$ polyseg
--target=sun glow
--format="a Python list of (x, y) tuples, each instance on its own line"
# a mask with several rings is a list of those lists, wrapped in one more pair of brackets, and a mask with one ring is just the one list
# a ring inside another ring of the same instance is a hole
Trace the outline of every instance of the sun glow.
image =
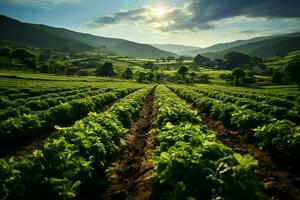
[(157, 7), (152, 9), (154, 10), (152, 11), (154, 16), (159, 17), (163, 17), (166, 13), (167, 12), (165, 8), (163, 7)]

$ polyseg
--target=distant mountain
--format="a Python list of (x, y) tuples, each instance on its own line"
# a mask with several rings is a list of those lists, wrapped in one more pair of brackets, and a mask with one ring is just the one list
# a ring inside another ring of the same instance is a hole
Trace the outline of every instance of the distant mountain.
[(123, 39), (109, 38), (98, 36), (97, 36), (90, 34), (77, 32), (62, 28), (57, 28), (44, 25), (33, 24), (34, 27), (44, 30), (44, 31), (58, 35), (62, 37), (66, 37), (73, 40), (80, 41), (84, 43), (94, 47), (103, 46), (111, 46), (119, 44), (126, 41), (126, 40)]
[(68, 48), (77, 51), (87, 51), (92, 50), (100, 46), (104, 46), (107, 48), (107, 52), (111, 54), (111, 50), (118, 54), (135, 57), (141, 57), (142, 54), (144, 58), (145, 57), (154, 58), (158, 58), (168, 56), (177, 56), (176, 54), (158, 49), (157, 48), (147, 44), (141, 44), (121, 39), (111, 38), (102, 37), (84, 33), (81, 33), (62, 28), (57, 28), (44, 25), (24, 23), (8, 17), (0, 15), (0, 39), (24, 44), (40, 48)]
[(142, 44), (126, 41), (119, 44), (113, 46), (109, 46), (109, 48), (123, 55), (134, 57), (145, 57), (158, 58), (172, 56), (178, 56), (177, 54), (168, 52), (157, 48), (150, 45), (144, 44)]
[(218, 58), (223, 57), (226, 53), (236, 51), (253, 56), (255, 56), (263, 58), (267, 58), (278, 55), (284, 55), (288, 53), (293, 51), (300, 50), (300, 36), (298, 37), (281, 37), (265, 40), (250, 43), (230, 48), (222, 51), (211, 53), (203, 54), (212, 58)]
[[(259, 44), (261, 49), (263, 44), (269, 44), (269, 42), (263, 43), (257, 43), (257, 42), (270, 40), (275, 39), (271, 41), (276, 43), (276, 39), (278, 42), (282, 40), (282, 38), (288, 38), (299, 37), (300, 33), (296, 32), (298, 33), (291, 33), (282, 35), (278, 35), (268, 36), (258, 37), (246, 40), (239, 40), (232, 42), (225, 43), (221, 43), (205, 48), (179, 52), (178, 54), (183, 55), (189, 55), (194, 56), (198, 54), (201, 54), (208, 53), (208, 55), (214, 55), (223, 54), (220, 52), (227, 52), (227, 50), (231, 51), (234, 50), (239, 51), (239, 47), (240, 45), (242, 50), (244, 47), (242, 46), (253, 43), (258, 44)], [(271, 56), (275, 53), (271, 51), (269, 55), (268, 52), (263, 54), (265, 55), (263, 56)], [(253, 55), (255, 54), (250, 51), (248, 52), (252, 53)], [(291, 49), (295, 49), (293, 48), (291, 47)], [(254, 48), (253, 46), (250, 47)]]
[(79, 51), (84, 51), (91, 50), (94, 48), (87, 44), (74, 40), (59, 36), (59, 35), (48, 32), (38, 28), (30, 24), (23, 23), (13, 19), (0, 15), (0, 39), (14, 42), (26, 44), (34, 47), (47, 48), (60, 48), (67, 47), (74, 50)]
[(169, 51), (177, 54), (183, 51), (189, 51), (201, 49), (201, 48), (194, 46), (181, 45), (173, 44), (150, 44), (153, 46), (160, 49), (165, 51)]

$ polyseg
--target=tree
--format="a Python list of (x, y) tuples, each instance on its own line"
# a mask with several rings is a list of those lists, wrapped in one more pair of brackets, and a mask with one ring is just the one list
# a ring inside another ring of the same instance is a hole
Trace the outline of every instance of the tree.
[(1, 48), (0, 51), (0, 56), (5, 57), (10, 57), (11, 55), (12, 49), (8, 47), (3, 47), (5, 48)]
[(57, 74), (62, 74), (66, 73), (67, 69), (68, 69), (68, 65), (66, 63), (59, 61), (50, 61), (49, 71), (52, 73)]
[(199, 76), (199, 81), (202, 83), (206, 83), (206, 84), (210, 82), (209, 79), (210, 78), (208, 74), (204, 74)]
[(234, 78), (234, 84), (238, 86), (239, 85), (243, 84), (245, 80), (245, 75), (246, 75), (244, 70), (240, 68), (237, 68), (232, 71), (232, 75)]
[(253, 65), (253, 63), (251, 57), (242, 53), (238, 52), (229, 52), (223, 58), (227, 66), (232, 67), (230, 68), (243, 67), (252, 67)]
[(294, 83), (298, 85), (298, 89), (300, 89), (300, 59), (294, 59), (290, 61), (289, 61), (285, 67), (285, 73), (287, 78), (290, 82), (291, 84), (295, 84)]
[(130, 79), (130, 81), (133, 77), (133, 72), (128, 66), (124, 72), (123, 71), (122, 77), (125, 79)]
[(173, 56), (168, 56), (167, 59), (167, 61), (175, 60), (175, 57)]
[(5, 48), (0, 49), (0, 56), (2, 57), (6, 57), (8, 59), (9, 67), (13, 66), (12, 65), (12, 59), (11, 52), (12, 54), (12, 49), (8, 47), (3, 47)]
[(79, 70), (79, 68), (75, 67), (69, 67), (66, 72), (67, 75), (73, 75), (77, 74), (77, 73)]
[(21, 48), (13, 50), (11, 54), (13, 58), (19, 59), (22, 60), (29, 58), (35, 58), (35, 54), (28, 50), (23, 48)]
[(47, 64), (45, 64), (41, 66), (39, 70), (41, 73), (49, 73), (49, 65)]
[(111, 77), (116, 75), (116, 71), (115, 73), (114, 68), (112, 64), (113, 63), (105, 62), (103, 65), (97, 68), (96, 73), (97, 76), (104, 76)]
[(197, 75), (197, 73), (193, 72), (192, 71), (189, 75), (191, 79), (191, 82), (195, 82), (194, 81)]
[(233, 78), (232, 74), (221, 74), (220, 77), (222, 79), (228, 84), (231, 85), (233, 85), (234, 80), (234, 76)]
[(181, 66), (177, 71), (178, 74), (182, 76), (181, 77), (185, 78), (186, 75), (189, 70), (186, 66)]
[(154, 73), (150, 72), (151, 73), (148, 73), (146, 77), (148, 78), (146, 79), (150, 82), (153, 82), (154, 77)]
[(25, 65), (27, 69), (36, 69), (36, 60), (31, 58), (26, 58), (23, 62)]
[(154, 63), (149, 61), (149, 62), (144, 63), (144, 68), (147, 69), (153, 69), (154, 65)]
[(284, 75), (285, 74), (279, 71), (274, 71), (276, 72), (273, 72), (272, 78), (272, 82), (276, 84), (281, 84), (283, 80)]
[(180, 56), (180, 57), (176, 59), (177, 62), (182, 63), (184, 62), (185, 58), (184, 56)]
[(199, 54), (194, 58), (194, 64), (195, 62), (196, 66), (209, 67), (211, 66), (211, 59), (207, 57), (203, 56)]
[(146, 77), (146, 73), (144, 72), (138, 72), (136, 76), (137, 78), (137, 82), (141, 83), (144, 82), (144, 81)]

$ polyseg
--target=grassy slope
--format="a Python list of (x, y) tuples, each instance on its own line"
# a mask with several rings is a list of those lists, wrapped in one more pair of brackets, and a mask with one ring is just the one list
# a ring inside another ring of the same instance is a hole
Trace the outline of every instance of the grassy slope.
[(154, 58), (158, 58), (170, 56), (178, 56), (175, 54), (170, 52), (164, 51), (150, 45), (137, 43), (127, 41), (123, 42), (123, 43), (108, 47), (111, 49), (116, 52), (121, 53), (119, 54), (124, 55), (132, 57), (139, 57)]
[(265, 62), (265, 64), (267, 67), (280, 68), (284, 67), (290, 60), (298, 58), (299, 60), (300, 58), (300, 50), (292, 52), (291, 52), (287, 54), (287, 55), (283, 57), (279, 57), (279, 56), (268, 59)]
[(67, 47), (74, 50), (79, 51), (85, 51), (94, 49), (90, 45), (74, 40), (57, 35), (38, 28), (26, 23), (23, 23), (13, 19), (5, 17), (0, 15), (0, 39), (7, 40), (30, 45), (34, 47), (45, 48), (60, 48)]
[(266, 58), (281, 54), (285, 54), (291, 52), (291, 51), (295, 51), (300, 49), (300, 37), (293, 37), (289, 38), (277, 38), (266, 40), (256, 42), (239, 46), (224, 50), (219, 52), (213, 53), (208, 53), (204, 55), (211, 57), (212, 58), (219, 58), (223, 57), (226, 53), (231, 52), (237, 51), (246, 54), (263, 58)]

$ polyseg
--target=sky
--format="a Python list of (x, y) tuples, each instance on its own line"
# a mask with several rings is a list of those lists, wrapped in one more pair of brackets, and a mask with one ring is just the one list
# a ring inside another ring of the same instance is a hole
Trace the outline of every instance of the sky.
[(158, 44), (178, 44), (205, 47), (218, 43), (228, 42), (237, 40), (253, 38), (253, 37), (287, 33), (300, 31), (300, 0), (236, 0), (0, 0), (0, 14), (17, 19), (24, 22), (44, 24), (107, 37), (121, 38), (141, 43)]

